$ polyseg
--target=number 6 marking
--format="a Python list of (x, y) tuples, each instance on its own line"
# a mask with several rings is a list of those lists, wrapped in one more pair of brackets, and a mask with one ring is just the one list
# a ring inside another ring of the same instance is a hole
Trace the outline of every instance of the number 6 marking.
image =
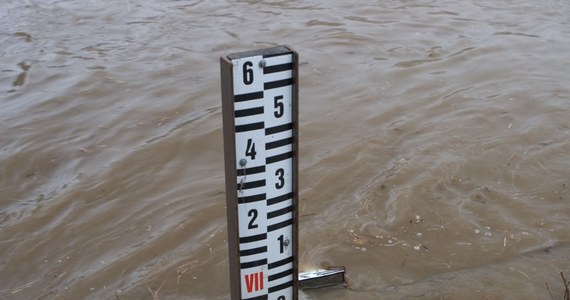
[(253, 63), (250, 61), (246, 61), (243, 65), (243, 80), (245, 85), (249, 85), (253, 83), (254, 79), (254, 73), (252, 67), (253, 67)]

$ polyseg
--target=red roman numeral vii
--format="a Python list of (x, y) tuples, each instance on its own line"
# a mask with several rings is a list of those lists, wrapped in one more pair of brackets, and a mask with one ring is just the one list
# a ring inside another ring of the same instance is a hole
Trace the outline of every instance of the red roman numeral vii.
[(259, 273), (247, 274), (245, 276), (245, 280), (247, 292), (250, 293), (261, 290), (265, 287), (263, 287), (264, 283), (263, 281), (264, 279), (263, 272), (257, 272)]

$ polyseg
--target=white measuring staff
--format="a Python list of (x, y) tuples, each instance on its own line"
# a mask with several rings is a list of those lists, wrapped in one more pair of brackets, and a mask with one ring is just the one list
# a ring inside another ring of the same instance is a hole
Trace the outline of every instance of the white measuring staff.
[(228, 222), (228, 241), (232, 299), (267, 299), (284, 300), (297, 299), (298, 291), (298, 228), (298, 182), (298, 127), (297, 123), (298, 109), (298, 57), (296, 52), (286, 45), (272, 48), (229, 55), (221, 58), (222, 98), (224, 129), (224, 145), (226, 172), (226, 194)]

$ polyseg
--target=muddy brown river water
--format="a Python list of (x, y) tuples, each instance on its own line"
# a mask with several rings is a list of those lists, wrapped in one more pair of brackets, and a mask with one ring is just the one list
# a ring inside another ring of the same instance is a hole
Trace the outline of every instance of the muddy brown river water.
[(564, 291), (560, 271), (570, 278), (570, 3), (566, 0), (381, 0), (377, 1), (177, 0), (3, 0), (0, 7), (0, 299), (227, 299), (229, 294), (219, 62), (219, 56), (281, 44), (291, 45), (300, 54), (300, 270), (331, 265), (346, 265), (350, 287), (302, 291), (300, 299), (562, 299)]

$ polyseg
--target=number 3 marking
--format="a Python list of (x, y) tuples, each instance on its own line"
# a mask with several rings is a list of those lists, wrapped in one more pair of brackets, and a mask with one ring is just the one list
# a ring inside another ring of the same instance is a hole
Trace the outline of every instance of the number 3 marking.
[(283, 188), (285, 184), (285, 180), (284, 177), (285, 173), (284, 169), (280, 168), (276, 170), (275, 175), (276, 176), (278, 176), (279, 182), (275, 184), (275, 186), (278, 190), (279, 189)]

